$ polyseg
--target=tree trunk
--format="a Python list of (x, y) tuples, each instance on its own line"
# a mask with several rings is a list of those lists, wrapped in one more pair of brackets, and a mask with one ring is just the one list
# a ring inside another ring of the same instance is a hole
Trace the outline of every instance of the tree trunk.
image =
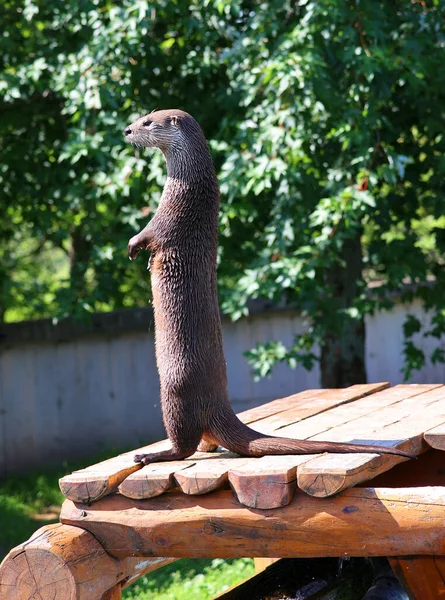
[[(340, 388), (367, 382), (365, 359), (365, 325), (364, 318), (354, 318), (344, 314), (335, 316), (340, 322), (334, 324), (331, 333), (326, 334), (321, 349), (321, 388)], [(362, 280), (362, 260), (361, 231), (355, 238), (347, 239), (344, 243), (342, 253), (342, 260), (344, 264), (337, 264), (325, 271), (325, 282), (327, 287), (333, 295), (332, 302), (337, 309), (345, 309), (351, 307), (354, 299), (360, 292), (359, 285)]]
[(71, 233), (71, 246), (69, 254), (70, 264), (70, 283), (73, 307), (85, 296), (86, 290), (86, 282), (85, 278), (89, 263), (91, 248), (91, 243), (84, 236), (81, 228), (77, 226)]

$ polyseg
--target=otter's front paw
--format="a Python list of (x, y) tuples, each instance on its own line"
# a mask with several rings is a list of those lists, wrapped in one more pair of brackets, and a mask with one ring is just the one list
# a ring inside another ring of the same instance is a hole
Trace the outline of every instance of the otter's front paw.
[(139, 254), (140, 250), (144, 250), (148, 249), (147, 240), (140, 235), (142, 234), (137, 234), (131, 238), (128, 244), (128, 252), (130, 260), (134, 260)]

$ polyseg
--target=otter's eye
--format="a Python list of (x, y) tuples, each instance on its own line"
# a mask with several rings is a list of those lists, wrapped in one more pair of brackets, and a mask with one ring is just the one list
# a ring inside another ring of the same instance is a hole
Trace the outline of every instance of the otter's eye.
[(152, 124), (152, 121), (148, 120), (144, 122), (143, 125), (144, 126), (148, 127), (149, 126)]

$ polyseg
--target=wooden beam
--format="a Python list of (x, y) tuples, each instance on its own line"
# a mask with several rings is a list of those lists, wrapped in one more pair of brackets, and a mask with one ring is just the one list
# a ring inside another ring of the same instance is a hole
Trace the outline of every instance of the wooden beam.
[(314, 499), (298, 492), (288, 506), (270, 510), (246, 509), (237, 502), (230, 491), (219, 491), (206, 496), (195, 497), (177, 493), (172, 493), (145, 501), (133, 500), (117, 495), (102, 499), (91, 506), (75, 504), (67, 500), (62, 507), (61, 519), (63, 523), (80, 526), (90, 531), (110, 554), (116, 557), (134, 556), (215, 557), (305, 557), (425, 555), (445, 553), (445, 507), (443, 501), (445, 491), (443, 487), (397, 489), (379, 488), (352, 488), (333, 498)]
[(118, 560), (108, 555), (92, 534), (80, 528), (61, 524), (54, 524), (38, 529), (28, 541), (13, 549), (6, 557), (0, 567), (0, 598), (10, 600), (21, 600), (33, 598), (40, 600), (119, 600), (121, 587), (129, 584), (142, 575), (171, 562), (173, 559), (142, 560), (138, 558), (130, 557)]
[(101, 600), (121, 600), (122, 596), (121, 591), (122, 593), (122, 588), (120, 584), (118, 584), (108, 591), (102, 596)]
[(437, 600), (445, 598), (445, 557), (423, 556), (413, 556), (409, 557), (397, 557), (388, 559), (400, 582), (409, 596), (410, 600)]
[(260, 573), (279, 560), (281, 560), (277, 558), (256, 558), (254, 559), (255, 569), (256, 573)]

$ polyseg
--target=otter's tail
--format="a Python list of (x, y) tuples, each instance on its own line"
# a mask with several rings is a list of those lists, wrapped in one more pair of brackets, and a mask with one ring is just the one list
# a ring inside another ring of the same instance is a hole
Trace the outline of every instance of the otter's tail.
[(233, 413), (224, 415), (223, 419), (218, 415), (218, 422), (213, 424), (211, 431), (212, 438), (226, 449), (244, 456), (259, 457), (267, 455), (291, 455), (328, 453), (369, 453), (398, 455), (409, 458), (416, 458), (416, 456), (395, 448), (373, 445), (322, 441), (300, 440), (270, 436), (255, 431), (243, 423)]

